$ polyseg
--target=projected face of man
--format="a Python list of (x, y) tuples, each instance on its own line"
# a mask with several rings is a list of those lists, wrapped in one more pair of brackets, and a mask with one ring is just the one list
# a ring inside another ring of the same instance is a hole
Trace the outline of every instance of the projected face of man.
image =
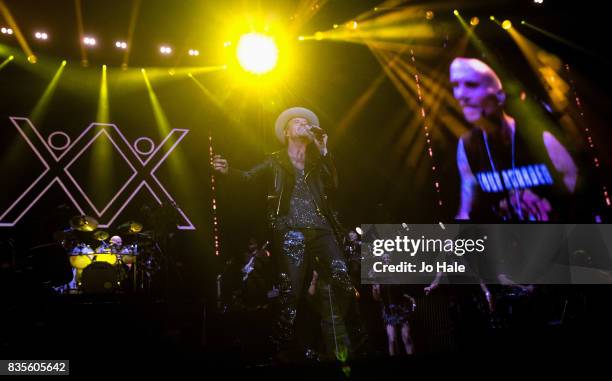
[(503, 104), (505, 100), (505, 95), (498, 77), (491, 68), (481, 61), (476, 59), (456, 58), (452, 63), (450, 67), (450, 79), (453, 89), (453, 94), (461, 107), (465, 118), (469, 123), (476, 123), (482, 118), (492, 118), (501, 117), (503, 113)]

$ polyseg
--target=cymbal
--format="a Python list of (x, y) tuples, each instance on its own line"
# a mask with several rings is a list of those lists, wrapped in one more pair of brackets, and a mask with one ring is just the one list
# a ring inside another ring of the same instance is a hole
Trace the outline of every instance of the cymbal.
[(97, 220), (92, 217), (83, 215), (81, 216), (75, 216), (70, 219), (70, 223), (71, 227), (75, 230), (86, 232), (91, 232), (95, 230), (99, 224)]
[(117, 230), (124, 234), (134, 234), (138, 233), (143, 230), (143, 226), (141, 223), (134, 221), (129, 221), (125, 223), (118, 226)]
[(107, 240), (110, 236), (108, 232), (100, 230), (97, 231), (93, 233), (93, 238), (99, 241), (103, 241)]

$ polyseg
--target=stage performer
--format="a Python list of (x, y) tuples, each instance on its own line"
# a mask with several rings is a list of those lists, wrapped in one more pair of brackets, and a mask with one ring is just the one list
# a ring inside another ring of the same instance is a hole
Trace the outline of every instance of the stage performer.
[(318, 298), (323, 340), (326, 348), (321, 358), (344, 358), (351, 348), (349, 336), (345, 322), (346, 312), (354, 304), (355, 290), (350, 280), (344, 256), (339, 244), (342, 234), (342, 229), (329, 200), (338, 183), (336, 169), (328, 149), (328, 135), (319, 125), (318, 117), (313, 111), (301, 107), (293, 107), (282, 112), (275, 122), (275, 134), (285, 149), (268, 155), (264, 161), (246, 172), (229, 167), (227, 160), (216, 154), (214, 158), (214, 170), (249, 181), (264, 176), (268, 182), (268, 217), (275, 236), (273, 255), (277, 262), (281, 307), (281, 314), (276, 326), (277, 333), (276, 337), (281, 357), (292, 359), (310, 352), (296, 334), (296, 319), (300, 317), (300, 305), (304, 302), (313, 271), (318, 272), (317, 290), (326, 296)]

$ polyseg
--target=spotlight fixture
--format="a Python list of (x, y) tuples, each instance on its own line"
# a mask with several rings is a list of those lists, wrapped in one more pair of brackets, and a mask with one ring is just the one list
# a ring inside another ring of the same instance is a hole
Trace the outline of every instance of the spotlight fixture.
[(172, 52), (172, 48), (168, 46), (162, 45), (159, 50), (161, 54), (166, 55), (170, 55)]
[(190, 49), (188, 52), (189, 55), (192, 56), (199, 56), (200, 52), (199, 51), (194, 49)]
[(506, 30), (510, 30), (508, 29), (512, 28), (512, 24), (510, 20), (506, 20), (502, 22), (502, 28)]
[(13, 30), (11, 28), (3, 27), (1, 29), (0, 27), (0, 31), (2, 34), (6, 34), (11, 35), (13, 34)]
[(35, 34), (35, 38), (39, 40), (47, 40), (48, 38), (48, 34), (45, 32), (36, 32)]
[(426, 14), (426, 18), (427, 20), (431, 20), (433, 19), (435, 15), (433, 11), (431, 10), (427, 10), (425, 16)]
[(86, 45), (91, 46), (95, 46), (97, 43), (96, 39), (92, 37), (87, 36), (83, 38), (83, 43)]
[(124, 41), (116, 41), (115, 44), (116, 48), (124, 50), (127, 49), (127, 43)]
[(470, 25), (475, 26), (477, 26), (478, 25), (480, 21), (478, 17), (472, 17), (470, 21)]
[(257, 74), (262, 74), (268, 72), (273, 69), (276, 65), (278, 57), (278, 49), (273, 38), (259, 33), (250, 33), (241, 36), (236, 51), (239, 63), (246, 71)]

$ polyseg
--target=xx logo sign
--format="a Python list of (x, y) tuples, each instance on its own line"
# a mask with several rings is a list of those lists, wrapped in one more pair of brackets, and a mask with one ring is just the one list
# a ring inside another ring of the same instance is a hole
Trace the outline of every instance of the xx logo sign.
[[(0, 210), (0, 227), (10, 227), (16, 225), (20, 220), (54, 184), (58, 184), (81, 214), (95, 215), (99, 219), (101, 228), (108, 228), (116, 219), (141, 189), (146, 188), (160, 205), (164, 202), (176, 205), (174, 199), (154, 174), (160, 166), (176, 148), (189, 131), (185, 129), (172, 129), (156, 148), (153, 141), (145, 137), (137, 138), (133, 147), (115, 124), (92, 123), (72, 142), (67, 134), (60, 131), (52, 132), (46, 141), (28, 118), (10, 117), (12, 123), (44, 167), (42, 172), (5, 211)], [(104, 136), (109, 140), (115, 150), (130, 168), (131, 174), (125, 182), (106, 205), (96, 206), (77, 179), (69, 170), (97, 139)], [(182, 209), (176, 208), (183, 221), (176, 228), (184, 230), (195, 230), (195, 226), (190, 221)], [(148, 141), (150, 149), (143, 152), (137, 144), (142, 141)], [(63, 136), (64, 143), (59, 145), (52, 139), (57, 136)]]

